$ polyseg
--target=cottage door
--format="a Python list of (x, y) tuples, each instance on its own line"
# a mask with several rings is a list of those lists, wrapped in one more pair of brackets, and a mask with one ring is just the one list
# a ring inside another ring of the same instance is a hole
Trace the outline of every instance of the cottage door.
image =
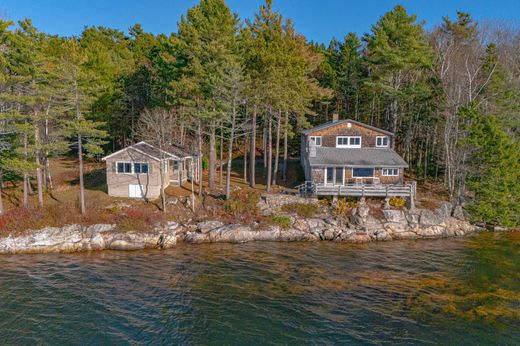
[(334, 184), (334, 168), (332, 167), (327, 167), (326, 170), (325, 180), (325, 184)]
[(335, 171), (334, 184), (335, 185), (344, 185), (344, 171), (343, 167), (336, 167)]
[(131, 184), (130, 186), (129, 184), (129, 197), (132, 198), (143, 198), (144, 196), (144, 190), (142, 185), (135, 185)]

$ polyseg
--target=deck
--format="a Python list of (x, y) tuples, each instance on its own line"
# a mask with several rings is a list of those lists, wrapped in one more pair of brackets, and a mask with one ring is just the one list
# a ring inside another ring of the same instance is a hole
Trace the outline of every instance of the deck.
[(402, 184), (349, 184), (343, 185), (321, 184), (316, 184), (312, 182), (306, 182), (298, 187), (301, 195), (312, 196), (333, 196), (356, 197), (407, 197), (414, 196), (416, 192), (416, 182), (409, 182)]

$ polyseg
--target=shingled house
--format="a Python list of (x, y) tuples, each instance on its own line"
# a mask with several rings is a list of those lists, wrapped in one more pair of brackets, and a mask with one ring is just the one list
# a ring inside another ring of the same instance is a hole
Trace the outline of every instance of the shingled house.
[(193, 179), (197, 180), (197, 168), (196, 157), (181, 148), (169, 145), (164, 147), (162, 150), (150, 142), (143, 141), (127, 147), (103, 158), (106, 163), (106, 170), (108, 193), (110, 196), (154, 199), (160, 197), (161, 185), (161, 177), (160, 172), (161, 165), (163, 165), (165, 178), (163, 188), (165, 188), (170, 185), (179, 186), (185, 181)]
[(387, 197), (398, 196), (409, 197), (415, 192), (415, 184), (404, 182), (404, 171), (409, 165), (393, 150), (394, 142), (394, 134), (384, 130), (349, 119), (336, 120), (302, 131), (301, 140), (301, 163), (305, 173), (306, 183), (302, 186), (303, 192), (321, 196), (366, 196)]

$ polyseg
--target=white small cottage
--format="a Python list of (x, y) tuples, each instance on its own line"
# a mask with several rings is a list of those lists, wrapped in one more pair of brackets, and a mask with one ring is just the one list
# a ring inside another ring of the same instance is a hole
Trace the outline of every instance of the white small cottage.
[(188, 180), (198, 180), (197, 157), (178, 147), (169, 145), (161, 149), (149, 142), (143, 141), (127, 147), (105, 157), (102, 160), (106, 162), (106, 168), (108, 192), (109, 196), (120, 197), (143, 198), (154, 199), (160, 197), (161, 185), (161, 179), (160, 170), (161, 164), (164, 169), (164, 184), (161, 188), (165, 188), (170, 185), (179, 186), (184, 182)]

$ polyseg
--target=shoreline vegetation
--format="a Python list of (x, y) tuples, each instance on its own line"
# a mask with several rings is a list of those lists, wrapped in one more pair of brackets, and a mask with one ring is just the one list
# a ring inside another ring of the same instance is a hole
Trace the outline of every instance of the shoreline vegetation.
[(253, 241), (329, 241), (353, 243), (414, 239), (433, 239), (464, 236), (483, 229), (451, 216), (451, 205), (443, 202), (437, 210), (417, 209), (407, 210), (390, 206), (380, 209), (371, 207), (364, 199), (347, 207), (348, 202), (339, 201), (331, 203), (284, 194), (270, 194), (252, 202), (257, 205), (244, 203), (244, 207), (252, 208), (268, 220), (261, 222), (255, 221), (251, 224), (226, 223), (216, 220), (178, 222), (172, 221), (156, 224), (146, 229), (138, 229), (138, 225), (122, 227), (116, 224), (97, 224), (86, 226), (76, 224), (59, 227), (48, 227), (38, 230), (30, 230), (22, 234), (0, 238), (0, 254), (74, 252), (102, 250), (118, 250), (161, 249), (170, 248), (181, 242), (196, 244), (217, 242), (238, 243)]

